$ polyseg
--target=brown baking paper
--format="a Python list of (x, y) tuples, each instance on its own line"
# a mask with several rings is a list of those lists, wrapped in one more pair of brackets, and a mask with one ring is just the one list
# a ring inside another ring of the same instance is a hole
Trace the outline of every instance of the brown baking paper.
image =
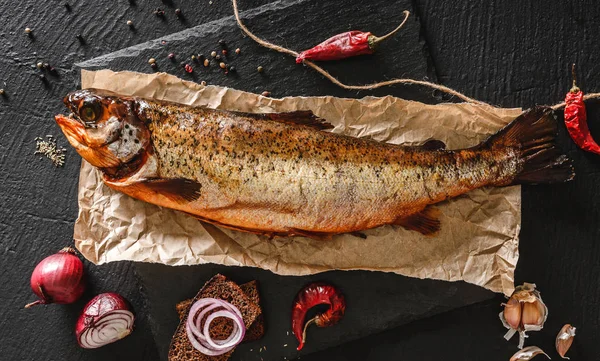
[[(512, 292), (514, 271), (518, 257), (518, 237), (521, 219), (519, 186), (479, 189), (440, 204), (442, 228), (437, 236), (429, 237), (394, 226), (385, 226), (366, 231), (367, 238), (363, 239), (350, 235), (340, 235), (329, 241), (319, 241), (300, 237), (271, 239), (261, 236), (224, 229), (203, 223), (185, 214), (146, 203), (112, 190), (103, 184), (96, 169), (84, 161), (81, 168), (78, 196), (80, 208), (74, 231), (75, 244), (85, 257), (96, 264), (122, 260), (163, 263), (169, 265), (186, 265), (207, 263), (260, 267), (282, 275), (305, 275), (331, 270), (368, 270), (392, 272), (412, 277), (457, 281), (462, 280), (508, 295)], [(388, 96), (383, 98), (343, 99), (331, 97), (293, 97), (274, 99), (232, 89), (215, 86), (203, 86), (163, 73), (155, 74), (103, 71), (92, 72), (83, 70), (81, 87), (106, 89), (126, 95), (133, 95), (194, 105), (248, 112), (284, 112), (296, 110), (310, 110), (334, 125), (333, 132), (398, 144), (419, 144), (430, 139), (441, 139), (451, 150), (476, 145), (520, 114), (521, 109), (504, 109), (468, 104), (449, 104), (427, 105)]]

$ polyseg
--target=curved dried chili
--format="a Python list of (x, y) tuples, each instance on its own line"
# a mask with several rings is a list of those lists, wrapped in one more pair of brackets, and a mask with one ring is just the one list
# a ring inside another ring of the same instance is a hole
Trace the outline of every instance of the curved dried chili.
[[(310, 284), (299, 291), (294, 302), (292, 312), (292, 331), (300, 343), (296, 350), (301, 350), (304, 345), (306, 337), (306, 331), (309, 325), (314, 324), (319, 327), (326, 327), (334, 325), (339, 322), (345, 312), (345, 299), (342, 293), (334, 286), (322, 282), (320, 283), (314, 283)], [(308, 310), (320, 304), (326, 304), (330, 306), (326, 312), (317, 315), (304, 324), (304, 320)]]

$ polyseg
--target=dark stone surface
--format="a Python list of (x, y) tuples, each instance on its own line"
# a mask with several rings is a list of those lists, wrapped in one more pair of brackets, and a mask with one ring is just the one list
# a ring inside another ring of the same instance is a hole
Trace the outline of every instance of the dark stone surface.
[[(207, 266), (182, 269), (153, 265), (138, 265), (141, 283), (132, 264), (124, 262), (97, 267), (86, 263), (92, 286), (79, 303), (69, 306), (52, 305), (23, 311), (22, 305), (34, 299), (28, 287), (29, 273), (40, 259), (71, 243), (73, 221), (77, 215), (76, 194), (79, 157), (68, 148), (66, 168), (54, 169), (47, 160), (33, 156), (36, 135), (60, 134), (51, 117), (62, 110), (61, 96), (76, 87), (78, 75), (72, 64), (215, 20), (216, 29), (225, 24), (220, 19), (232, 14), (228, 1), (173, 1), (172, 6), (162, 1), (137, 1), (134, 7), (128, 1), (88, 0), (73, 2), (70, 13), (57, 1), (40, 2), (0, 0), (0, 87), (5, 89), (8, 97), (0, 99), (0, 194), (6, 205), (0, 212), (0, 310), (0, 356), (12, 360), (157, 360), (164, 349), (164, 336), (174, 324), (169, 307), (176, 294), (161, 290), (182, 285), (178, 292), (190, 294), (219, 267)], [(414, 47), (401, 50), (408, 40), (402, 31), (374, 56), (329, 64), (328, 68), (353, 84), (400, 76), (429, 77), (476, 98), (506, 107), (558, 103), (569, 86), (568, 62), (578, 61), (581, 86), (598, 92), (599, 51), (597, 47), (600, 11), (595, 1), (559, 2), (525, 2), (503, 1), (471, 2), (412, 0), (412, 7), (420, 18), (422, 36), (431, 54), (431, 63), (415, 62)], [(561, 129), (560, 142), (575, 162), (578, 178), (568, 185), (523, 187), (523, 225), (517, 281), (536, 281), (551, 312), (545, 331), (531, 334), (528, 343), (542, 346), (554, 359), (553, 340), (560, 326), (568, 321), (579, 328), (572, 352), (574, 359), (595, 359), (600, 355), (599, 334), (600, 312), (598, 227), (598, 157), (578, 151)], [(515, 350), (516, 341), (506, 342), (501, 337), (504, 331), (497, 318), (499, 299), (422, 320), (308, 356), (302, 360), (477, 359), (507, 360)], [(393, 27), (404, 8), (386, 2), (308, 1), (288, 13), (247, 18), (247, 26), (266, 38), (295, 49), (304, 48), (325, 37), (355, 27), (381, 34)], [(336, 96), (393, 95), (425, 101), (435, 101), (428, 89), (398, 86), (373, 92), (345, 93), (304, 67), (296, 66), (289, 57), (262, 49), (232, 29), (224, 34), (243, 45), (244, 56), (252, 54), (246, 65), (240, 63), (240, 80), (224, 77), (213, 69), (199, 80), (254, 91), (270, 90), (274, 96), (331, 94)], [(384, 320), (383, 313), (410, 303), (405, 289), (422, 296), (417, 300), (434, 299), (451, 307), (455, 288), (468, 285), (406, 279), (392, 275), (363, 272), (335, 273), (320, 276), (343, 284), (353, 303), (369, 302), (364, 322)], [(83, 304), (96, 293), (107, 290), (122, 292), (133, 304), (139, 316), (135, 333), (123, 341), (96, 351), (80, 350), (73, 339), (73, 324)], [(285, 311), (295, 289), (309, 278), (280, 278), (264, 271), (228, 268), (223, 271), (239, 282), (256, 277), (266, 282), (261, 287), (268, 306)], [(279, 333), (288, 318), (274, 313), (269, 316), (276, 333), (267, 335), (269, 358), (283, 354), (284, 335)], [(324, 347), (326, 340), (340, 342), (342, 326), (311, 333), (314, 349)], [(600, 105), (589, 101), (590, 128), (600, 139)], [(38, 78), (39, 71), (33, 67), (40, 58), (58, 69), (58, 76), (48, 75), (45, 83)], [(109, 65), (123, 69), (145, 69), (147, 58), (141, 57)], [(408, 310), (387, 322), (389, 327), (410, 320), (415, 315)], [(240, 0), (241, 9), (250, 9), (268, 2)], [(158, 6), (168, 11), (165, 20), (158, 19), (150, 12)], [(147, 287), (149, 278), (164, 278), (164, 287)], [(181, 69), (162, 67), (167, 60), (162, 57), (160, 69), (185, 77)], [(175, 20), (174, 7), (182, 8), (185, 20)], [(258, 65), (266, 66), (263, 78), (251, 71)], [(198, 42), (198, 52), (218, 47)], [(33, 28), (33, 40), (22, 34), (25, 27)], [(146, 295), (165, 302), (146, 304)], [(266, 286), (280, 282), (285, 292)], [(374, 290), (375, 295), (361, 295), (363, 288)], [(135, 32), (124, 23), (133, 19)], [(75, 38), (82, 33), (83, 43)], [(159, 317), (170, 318), (163, 324)]]

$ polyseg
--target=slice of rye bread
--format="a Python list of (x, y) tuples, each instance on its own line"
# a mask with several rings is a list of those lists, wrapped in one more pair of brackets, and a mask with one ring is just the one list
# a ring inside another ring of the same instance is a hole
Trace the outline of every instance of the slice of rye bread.
[[(261, 311), (261, 313), (254, 322), (247, 330), (243, 341), (246, 342), (255, 341), (264, 337), (265, 327), (264, 317)], [(218, 339), (220, 335), (228, 335), (231, 333), (232, 321), (219, 318), (212, 323), (210, 331), (212, 337)], [(260, 295), (258, 289), (258, 282), (254, 280), (239, 286), (243, 292), (249, 297), (252, 302), (260, 307)], [(180, 322), (187, 314), (191, 306), (193, 299), (189, 299), (181, 302), (176, 305), (176, 309), (179, 315)]]
[[(239, 286), (222, 275), (217, 274), (207, 282), (190, 303), (190, 305), (200, 299), (208, 297), (222, 299), (230, 303), (241, 311), (244, 323), (247, 327), (253, 324), (261, 313), (260, 307), (251, 300), (243, 291)], [(216, 356), (208, 356), (201, 353), (193, 347), (188, 338), (185, 326), (188, 316), (189, 308), (185, 313), (172, 339), (169, 351), (168, 361), (224, 361), (228, 359), (234, 351), (234, 349), (222, 355)], [(231, 332), (214, 335), (216, 339), (225, 339)], [(217, 331), (215, 327), (217, 323), (216, 320), (214, 326), (211, 325), (211, 336)]]

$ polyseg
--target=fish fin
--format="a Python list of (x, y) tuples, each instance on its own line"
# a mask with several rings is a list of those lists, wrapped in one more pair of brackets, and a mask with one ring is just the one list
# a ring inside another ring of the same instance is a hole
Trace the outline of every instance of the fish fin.
[(423, 148), (427, 150), (443, 150), (446, 148), (446, 144), (442, 141), (436, 139), (432, 139), (425, 142), (422, 146)]
[(367, 237), (367, 235), (363, 233), (358, 231), (356, 231), (348, 233), (355, 237), (363, 239), (366, 239)]
[(178, 203), (192, 202), (198, 199), (200, 195), (201, 184), (187, 179), (179, 178), (173, 179), (148, 179), (138, 183), (133, 187), (145, 188), (150, 191), (154, 192), (166, 197), (172, 201)]
[(441, 224), (439, 218), (440, 212), (438, 208), (431, 206), (429, 206), (421, 211), (412, 215), (397, 220), (394, 224), (399, 225), (409, 230), (417, 231), (424, 235), (431, 235), (435, 234), (440, 230)]
[(553, 109), (546, 107), (535, 107), (524, 112), (511, 123), (487, 140), (483, 146), (493, 147), (513, 147), (519, 150), (520, 171), (510, 184), (531, 184), (564, 182), (572, 180), (575, 175), (572, 162), (555, 144), (557, 132), (557, 124)]
[(323, 240), (327, 240), (327, 241), (332, 239), (333, 234), (320, 232), (316, 232), (294, 228), (290, 228), (288, 233), (287, 236), (300, 236), (323, 241)]
[(334, 126), (323, 119), (316, 116), (312, 111), (307, 110), (298, 111), (277, 113), (240, 113), (240, 115), (246, 116), (262, 120), (269, 120), (288, 124), (308, 126), (318, 130), (334, 129)]

